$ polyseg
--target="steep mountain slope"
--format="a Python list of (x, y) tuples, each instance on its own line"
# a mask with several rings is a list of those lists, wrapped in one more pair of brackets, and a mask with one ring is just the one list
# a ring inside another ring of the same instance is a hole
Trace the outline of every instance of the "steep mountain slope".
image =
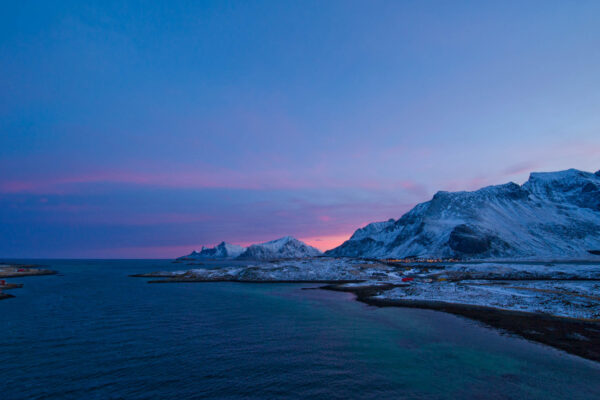
[(222, 242), (216, 246), (211, 248), (203, 246), (200, 252), (194, 251), (188, 255), (180, 258), (181, 259), (191, 260), (200, 259), (229, 259), (236, 258), (246, 250), (246, 248), (241, 246), (236, 245), (224, 242)]
[(242, 259), (271, 260), (286, 258), (298, 258), (311, 257), (321, 255), (321, 252), (317, 249), (306, 244), (290, 236), (286, 236), (286, 237), (260, 244), (251, 245), (237, 258)]
[(456, 257), (466, 259), (506, 259), (510, 258), (527, 259), (600, 259), (600, 230), (600, 172), (592, 173), (571, 169), (566, 171), (543, 173), (532, 173), (528, 181), (521, 186), (514, 183), (487, 187), (471, 192), (437, 192), (430, 201), (419, 204), (399, 219), (373, 223), (357, 230), (350, 239), (340, 246), (324, 253), (329, 256), (371, 257)]

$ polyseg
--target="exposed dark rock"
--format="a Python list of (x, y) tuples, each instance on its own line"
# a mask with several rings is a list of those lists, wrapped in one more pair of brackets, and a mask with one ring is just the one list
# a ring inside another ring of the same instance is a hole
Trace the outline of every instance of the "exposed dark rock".
[(474, 228), (464, 224), (462, 224), (455, 227), (450, 234), (448, 245), (454, 250), (460, 253), (464, 253), (470, 255), (482, 253), (490, 250), (491, 241), (490, 237), (475, 230)]

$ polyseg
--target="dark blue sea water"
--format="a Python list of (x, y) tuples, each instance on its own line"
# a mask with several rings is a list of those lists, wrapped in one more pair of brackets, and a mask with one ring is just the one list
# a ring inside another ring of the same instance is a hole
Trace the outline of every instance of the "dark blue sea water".
[(354, 301), (352, 295), (316, 290), (301, 290), (310, 285), (213, 283), (203, 284), (147, 284), (145, 279), (129, 278), (129, 274), (182, 267), (165, 261), (43, 261), (45, 265), (60, 271), (60, 276), (30, 277), (12, 281), (24, 282), (26, 287), (12, 292), (17, 298), (0, 301), (0, 399), (182, 399), (205, 398), (234, 399), (305, 398), (376, 399), (600, 399), (600, 365), (544, 346), (506, 335), (467, 319), (433, 311), (395, 308), (379, 309)]

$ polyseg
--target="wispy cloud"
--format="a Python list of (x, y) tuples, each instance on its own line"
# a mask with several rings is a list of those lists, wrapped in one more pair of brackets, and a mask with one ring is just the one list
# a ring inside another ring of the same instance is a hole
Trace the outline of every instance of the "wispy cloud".
[(513, 165), (508, 167), (502, 171), (500, 175), (506, 176), (508, 177), (524, 173), (532, 172), (536, 168), (539, 166), (539, 162), (533, 162), (525, 162)]

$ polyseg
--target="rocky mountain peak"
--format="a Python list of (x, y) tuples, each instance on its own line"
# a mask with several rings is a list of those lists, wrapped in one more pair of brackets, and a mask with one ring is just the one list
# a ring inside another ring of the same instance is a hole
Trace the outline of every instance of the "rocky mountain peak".
[(333, 256), (372, 257), (378, 258), (416, 256), (420, 257), (487, 258), (558, 258), (585, 259), (597, 257), (594, 252), (600, 248), (600, 174), (571, 169), (564, 171), (531, 173), (529, 180), (523, 186), (512, 182), (505, 184), (485, 187), (471, 192), (437, 192), (430, 201), (419, 204), (399, 219), (373, 223), (357, 230), (349, 240), (325, 254)]

